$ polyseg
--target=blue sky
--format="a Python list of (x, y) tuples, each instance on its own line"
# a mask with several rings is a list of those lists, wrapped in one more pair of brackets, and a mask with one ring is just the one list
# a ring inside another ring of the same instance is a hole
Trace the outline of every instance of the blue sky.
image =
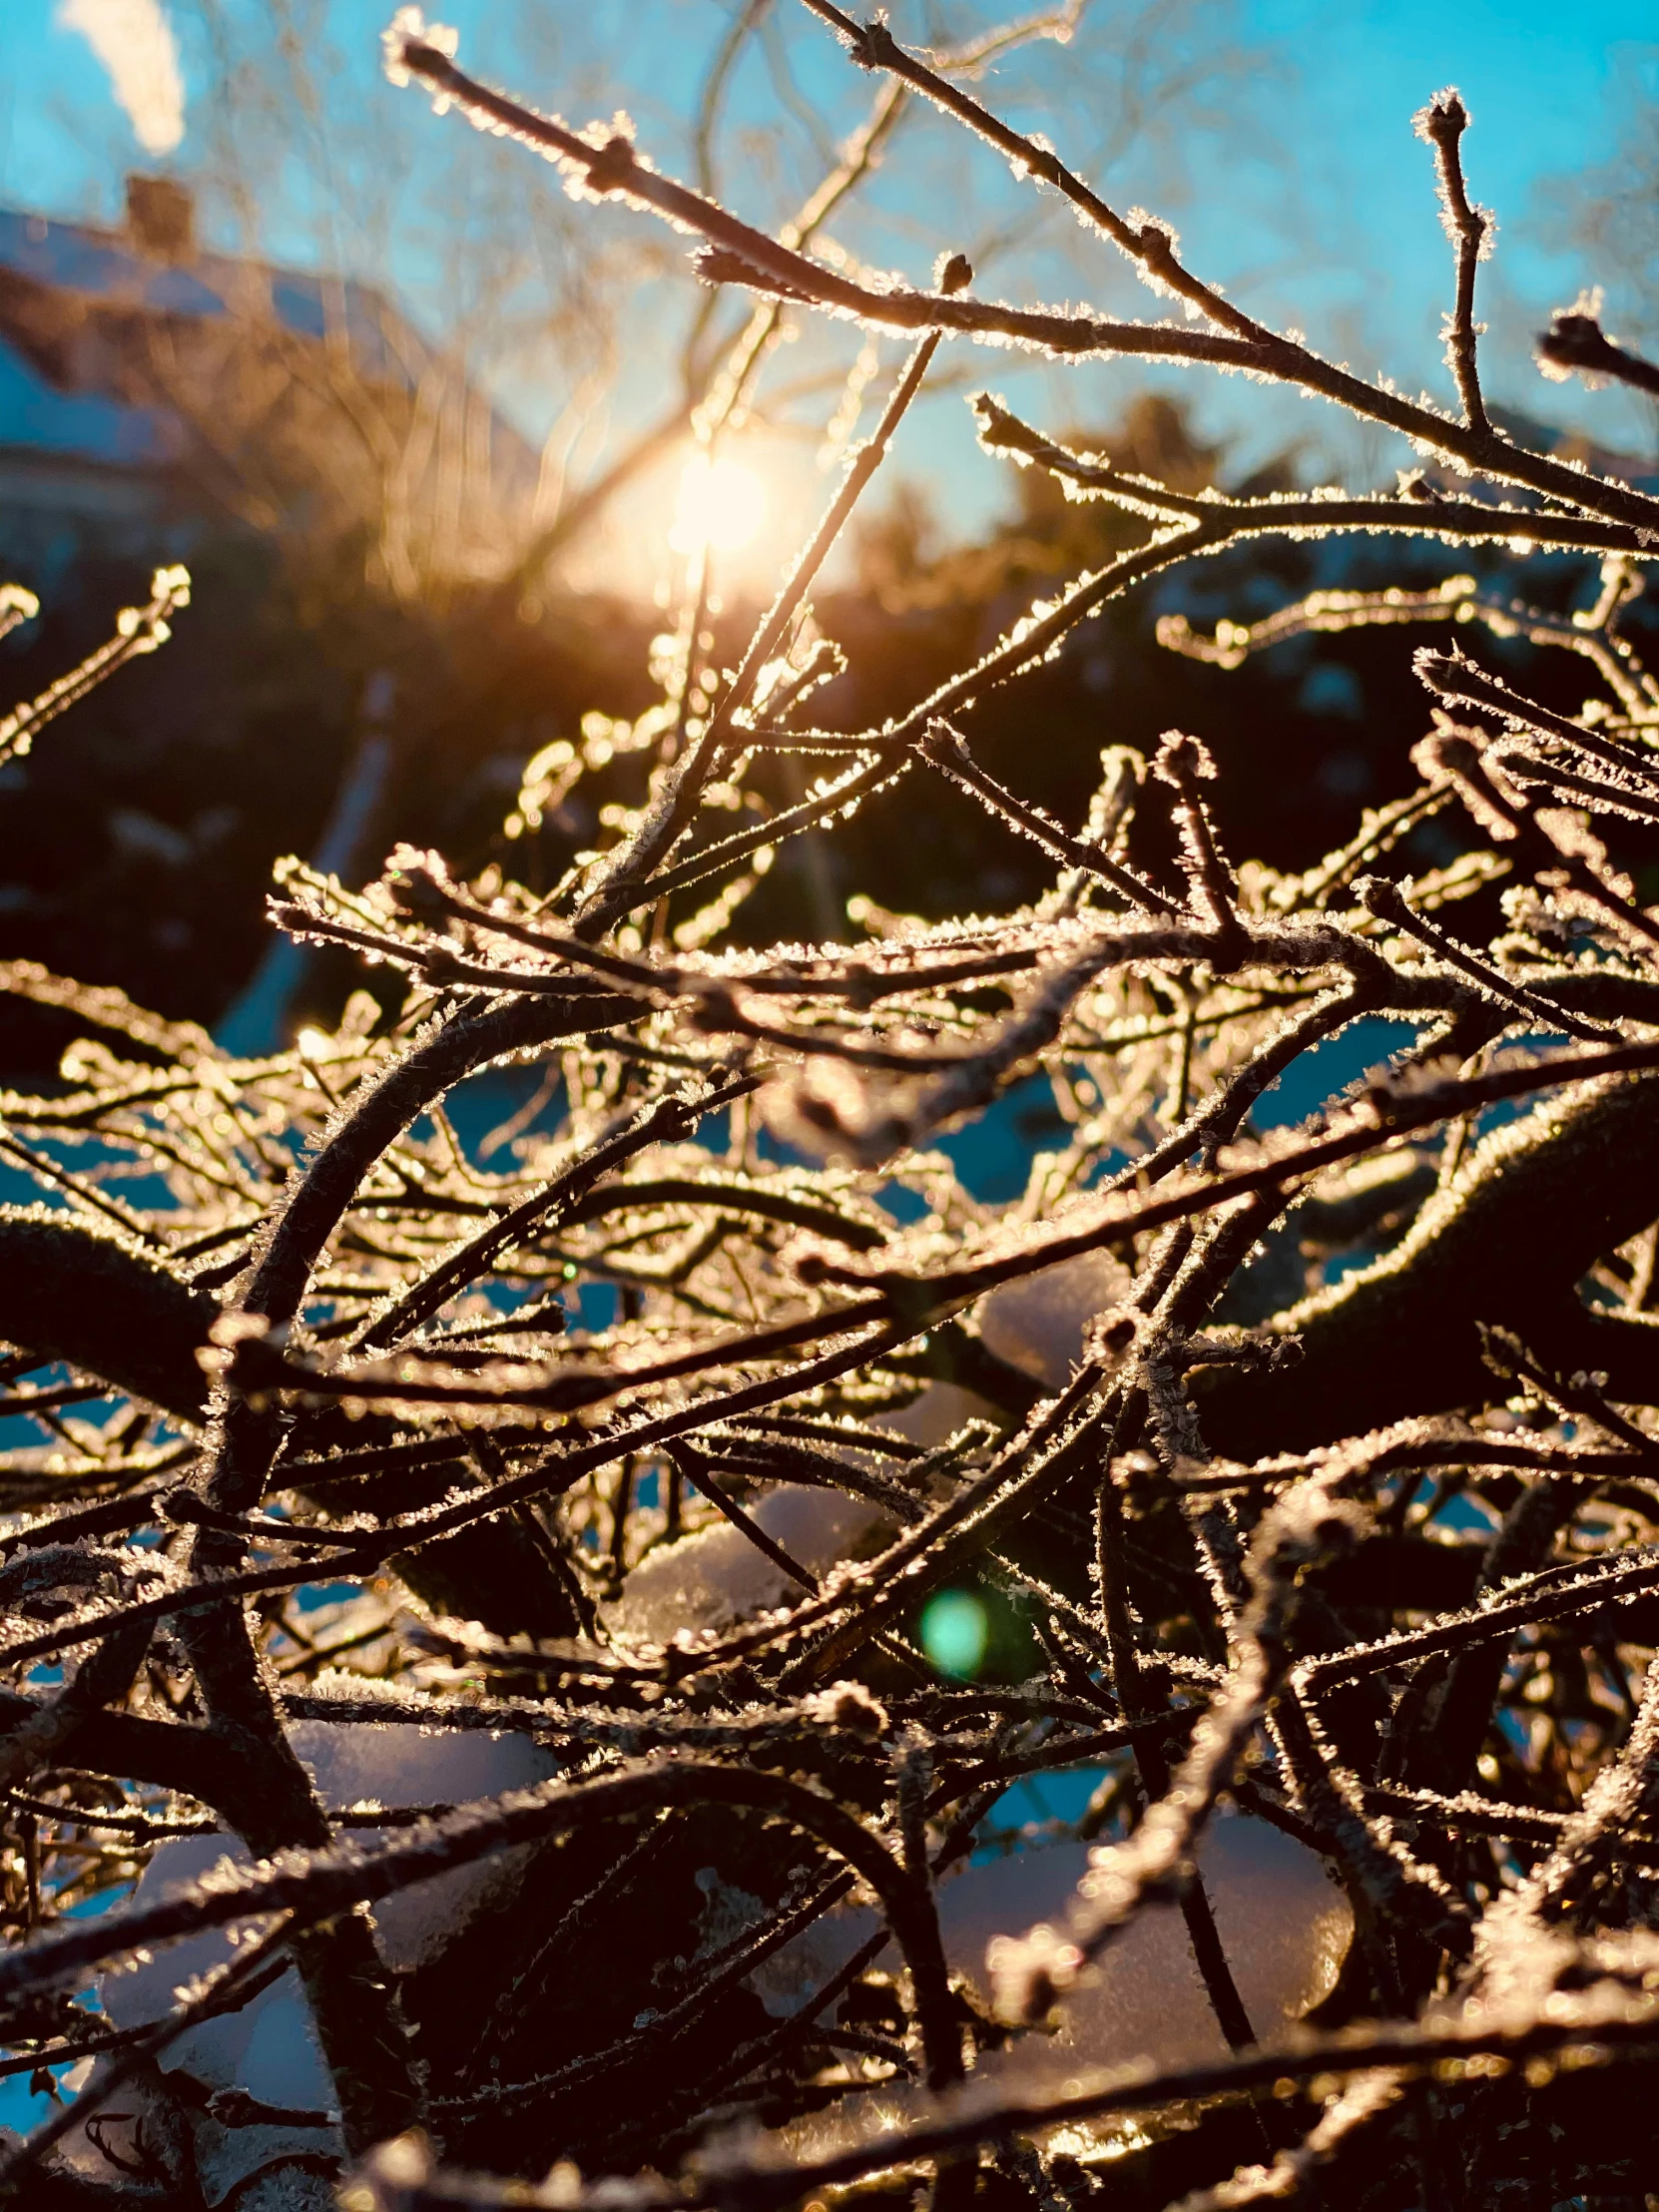
[[(1544, 385), (1528, 357), (1527, 336), (1586, 280), (1608, 282), (1610, 322), (1630, 328), (1635, 309), (1609, 272), (1585, 267), (1562, 235), (1563, 184), (1611, 161), (1643, 98), (1659, 101), (1659, 52), (1652, 1), (1377, 0), (1332, 8), (1307, 0), (1094, 0), (1075, 49), (1032, 48), (1004, 62), (986, 92), (1096, 175), (1111, 198), (1173, 215), (1189, 262), (1269, 318), (1292, 322), (1369, 374), (1384, 368), (1403, 388), (1446, 390), (1437, 334), (1450, 267), (1411, 113), (1444, 83), (1458, 84), (1475, 120), (1464, 148), (1472, 193), (1499, 215), (1498, 255), (1482, 277), (1491, 395), (1630, 451), (1653, 451), (1653, 413), (1631, 396)], [(427, 325), (444, 323), (464, 289), (446, 259), (444, 207), (474, 236), (508, 205), (529, 236), (565, 241), (577, 216), (539, 165), (490, 171), (505, 151), (428, 117), (379, 78), (376, 35), (390, 0), (167, 0), (185, 61), (187, 129), (173, 164), (187, 177), (224, 160), (211, 89), (228, 61), (243, 63), (245, 105), (284, 14), (304, 27), (320, 112), (315, 128), (259, 114), (236, 134), (294, 132), (293, 158), (267, 158), (257, 197), (266, 248), (299, 263), (343, 262), (395, 285)], [(731, 0), (468, 0), (435, 10), (461, 26), (461, 59), (578, 120), (626, 106), (661, 163), (687, 173), (686, 112)], [(0, 87), (0, 201), (66, 215), (112, 216), (139, 149), (87, 39), (60, 22), (58, 0), (8, 0), (6, 77)], [(845, 237), (856, 253), (920, 277), (932, 259), (941, 207), (976, 239), (994, 236), (1031, 206), (994, 159), (945, 125), (924, 121), (897, 147)], [(1232, 440), (1242, 461), (1297, 438), (1311, 473), (1385, 474), (1401, 456), (1380, 438), (1354, 440), (1327, 408), (1231, 382), (1181, 377), (1202, 427)], [(729, 188), (751, 216), (776, 222), (814, 167), (805, 128), (780, 118), (779, 88), (755, 51), (734, 76), (728, 114)], [(1088, 298), (1115, 312), (1157, 311), (1124, 271), (1051, 208), (1045, 230), (1002, 255), (985, 286), (1016, 296)], [(666, 342), (690, 295), (657, 279), (632, 293), (629, 364), (582, 432), (590, 462), (661, 398)], [(1001, 480), (973, 454), (959, 392), (947, 391), (918, 414), (904, 458), (968, 527), (999, 502)], [(834, 135), (855, 122), (871, 88), (794, 0), (776, 2), (796, 97)], [(1107, 419), (1142, 372), (1113, 363), (1067, 385), (988, 355), (972, 368), (1054, 422)], [(487, 371), (510, 413), (539, 436), (571, 396), (547, 361), (504, 347)], [(362, 190), (396, 176), (402, 214), (355, 226), (328, 219), (329, 177)], [(1002, 19), (997, 0), (958, 0), (942, 12), (952, 29)], [(1153, 115), (1140, 131), (1113, 119), (1134, 90)], [(924, 0), (894, 0), (900, 34), (924, 22)], [(1139, 41), (1135, 86), (1115, 49)], [(217, 55), (205, 27), (211, 15), (225, 27)]]

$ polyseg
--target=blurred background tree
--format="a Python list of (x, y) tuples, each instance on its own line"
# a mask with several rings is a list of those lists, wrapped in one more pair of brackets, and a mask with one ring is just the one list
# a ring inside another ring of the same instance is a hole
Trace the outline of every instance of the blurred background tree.
[[(633, 719), (688, 675), (669, 620), (693, 557), (666, 542), (659, 518), (714, 420), (766, 505), (750, 544), (716, 547), (695, 651), (718, 669), (837, 456), (874, 418), (897, 350), (837, 324), (761, 316), (615, 208), (577, 208), (500, 144), (430, 131), (372, 75), (378, 15), (355, 0), (181, 0), (122, 13), (124, 47), (99, 0), (77, 0), (62, 20), (91, 39), (147, 157), (120, 218), (78, 223), (0, 211), (0, 566), (39, 592), (47, 612), (4, 649), (23, 694), (89, 649), (156, 559), (188, 558), (198, 593), (174, 649), (101, 693), (43, 757), (0, 778), (0, 823), (20, 859), (0, 893), (0, 947), (271, 1045), (347, 988), (346, 967), (272, 946), (260, 909), (273, 860), (290, 849), (361, 874), (398, 835), (440, 844), (468, 868), (497, 850), (525, 764), (580, 733), (585, 712)], [(1024, 193), (934, 116), (838, 67), (810, 22), (776, 0), (632, 0), (624, 12), (495, 3), (464, 27), (481, 69), (552, 87), (577, 119), (620, 80), (655, 153), (770, 228), (803, 221), (853, 269), (912, 262), (922, 205), (957, 209), (963, 251), (1010, 296), (1064, 295), (1076, 229), (1054, 199)], [(1330, 205), (1306, 188), (1317, 147), (1281, 142), (1271, 122), (1298, 88), (1294, 55), (1234, 0), (1062, 6), (1015, 23), (1020, 68), (998, 77), (1000, 9), (970, 0), (900, 9), (906, 28), (1011, 99), (1020, 127), (1064, 133), (1087, 167), (1176, 212), (1227, 165), (1247, 250), (1266, 195), (1281, 261), (1305, 281), (1332, 261)], [(1358, 801), (1389, 797), (1403, 671), (1370, 636), (1285, 647), (1230, 679), (1157, 650), (1157, 615), (1206, 610), (1190, 578), (1111, 611), (1043, 674), (1039, 797), (1063, 809), (1093, 789), (1100, 750), (1198, 720), (1253, 770), (1228, 782), (1244, 846), (1290, 862), (1323, 850)], [(962, 400), (973, 376), (1052, 377), (1002, 354), (954, 362), (912, 418), (913, 474), (861, 534), (819, 610), (860, 671), (824, 695), (826, 716), (877, 719), (996, 633), (1023, 594), (1128, 542), (1126, 521), (976, 453)], [(842, 868), (898, 908), (936, 912), (1025, 890), (975, 811), (942, 794), (924, 843), (874, 813), (838, 845), (804, 839), (743, 914), (758, 935), (844, 926)], [(1323, 480), (1329, 424), (1270, 406), (1266, 446), (1155, 371), (1087, 370), (1065, 394), (1079, 442), (1174, 483), (1265, 487)], [(1631, 102), (1630, 153), (1550, 217), (1614, 248), (1593, 266), (1627, 268), (1652, 185), (1650, 112)], [(1280, 549), (1214, 566), (1216, 607), (1370, 577), (1365, 548)], [(0, 1016), (0, 1062), (47, 1070), (64, 1035), (53, 1016), (9, 1002)], [(600, 827), (579, 808), (549, 810), (527, 863), (551, 881)], [(1564, 602), (1581, 580), (1554, 563), (1533, 595)], [(982, 718), (990, 754), (1019, 741), (993, 704)], [(599, 808), (637, 797), (623, 757)], [(1419, 554), (1423, 583), (1467, 564)], [(747, 334), (754, 372), (729, 381)]]

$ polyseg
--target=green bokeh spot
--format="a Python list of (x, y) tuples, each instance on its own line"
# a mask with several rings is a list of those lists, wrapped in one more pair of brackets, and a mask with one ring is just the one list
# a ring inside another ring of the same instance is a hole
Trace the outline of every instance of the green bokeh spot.
[(990, 1625), (984, 1603), (973, 1593), (959, 1590), (939, 1593), (923, 1609), (918, 1626), (919, 1638), (927, 1658), (940, 1672), (961, 1679), (973, 1679), (985, 1657)]

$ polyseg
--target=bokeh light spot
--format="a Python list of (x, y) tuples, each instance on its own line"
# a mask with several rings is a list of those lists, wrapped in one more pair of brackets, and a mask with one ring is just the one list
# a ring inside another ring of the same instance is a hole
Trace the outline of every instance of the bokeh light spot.
[(930, 1663), (942, 1673), (961, 1679), (970, 1679), (977, 1673), (986, 1652), (989, 1625), (986, 1610), (979, 1598), (968, 1591), (943, 1591), (930, 1600), (920, 1616), (918, 1631), (922, 1647)]

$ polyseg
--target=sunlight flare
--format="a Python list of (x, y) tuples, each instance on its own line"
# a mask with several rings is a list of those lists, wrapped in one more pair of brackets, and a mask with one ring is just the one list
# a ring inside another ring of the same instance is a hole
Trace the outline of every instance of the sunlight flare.
[(757, 472), (739, 461), (698, 452), (688, 461), (680, 481), (670, 545), (678, 553), (690, 557), (708, 548), (723, 552), (735, 551), (754, 541), (766, 517), (766, 489)]

